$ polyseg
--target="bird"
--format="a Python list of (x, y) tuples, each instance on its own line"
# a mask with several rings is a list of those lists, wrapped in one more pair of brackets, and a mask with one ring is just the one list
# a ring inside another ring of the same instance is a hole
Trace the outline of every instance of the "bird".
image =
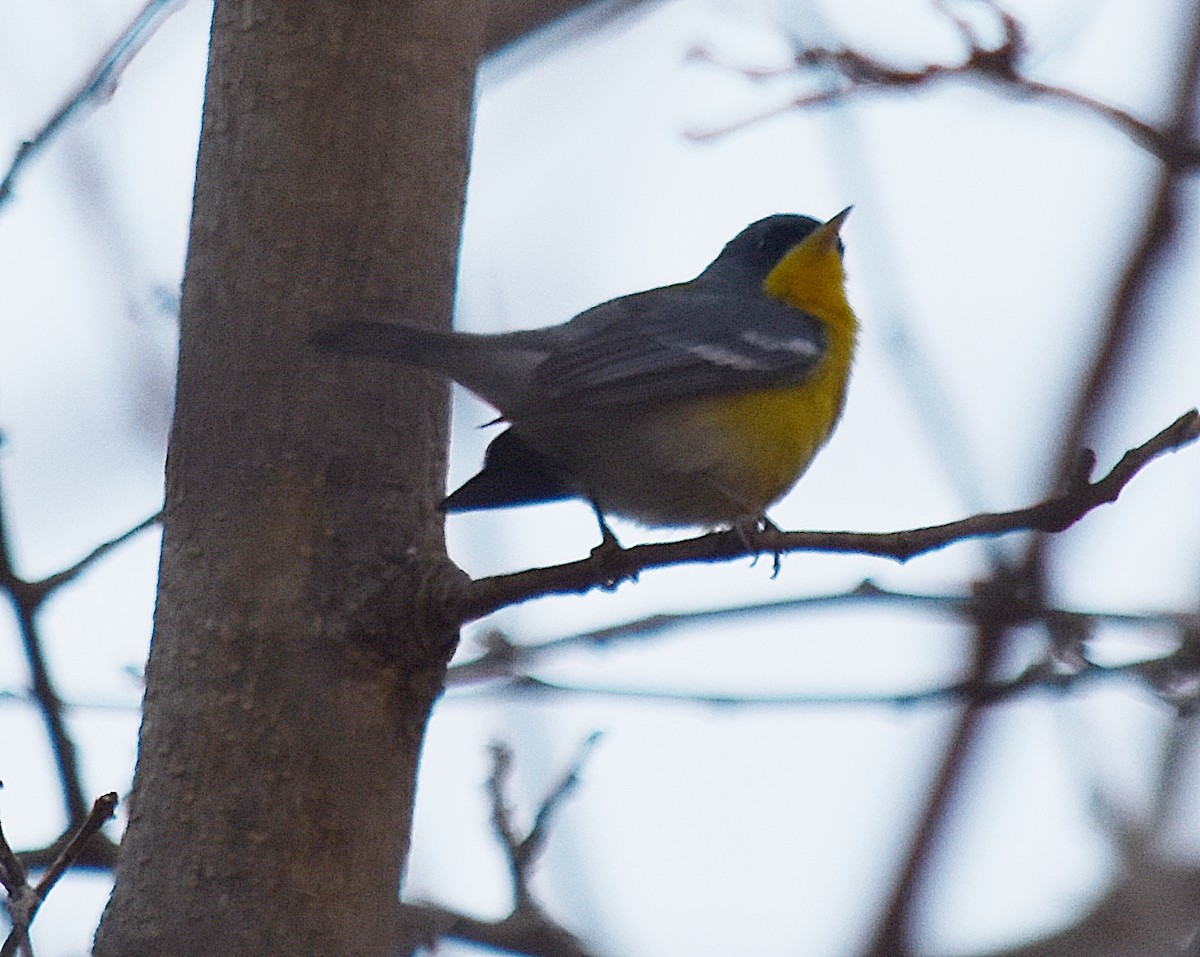
[(846, 296), (841, 229), (852, 206), (825, 221), (792, 213), (773, 214), (742, 229), (695, 279), (607, 300), (556, 326), (491, 334), (431, 330), (408, 322), (346, 319), (331, 323), (312, 340), (321, 350), (410, 364), (453, 379), (496, 409), (508, 428), (490, 441), (481, 471), (442, 501), (441, 510), (454, 513), (580, 498), (592, 505), (604, 543), (617, 541), (606, 519), (619, 516), (647, 527), (733, 528), (740, 536), (774, 527), (765, 512), (794, 487), (831, 435), (844, 409), (859, 324)]

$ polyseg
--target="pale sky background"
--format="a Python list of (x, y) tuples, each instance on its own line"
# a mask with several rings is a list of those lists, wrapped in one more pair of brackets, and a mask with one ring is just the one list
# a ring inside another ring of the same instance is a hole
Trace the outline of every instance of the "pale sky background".
[[(858, 98), (839, 108), (787, 112), (702, 144), (684, 133), (733, 125), (819, 87), (820, 75), (751, 82), (734, 70), (686, 58), (697, 44), (736, 67), (786, 67), (790, 39), (855, 46), (903, 66), (957, 58), (962, 48), (947, 21), (919, 0), (798, 0), (794, 3), (674, 0), (599, 25), (585, 15), (558, 25), (489, 62), (482, 72), (460, 283), (459, 326), (480, 331), (559, 323), (598, 300), (694, 276), (747, 222), (780, 210), (825, 217), (855, 203), (845, 231), (851, 298), (862, 319), (861, 349), (842, 428), (795, 492), (772, 515), (781, 527), (892, 530), (1029, 504), (1043, 493), (1052, 448), (1126, 255), (1140, 229), (1155, 162), (1095, 117), (960, 83)], [(434, 713), (424, 763), (407, 894), (498, 918), (510, 904), (503, 860), (488, 828), (486, 744), (499, 737), (516, 750), (518, 800), (527, 813), (593, 729), (605, 732), (554, 832), (535, 885), (548, 909), (601, 954), (641, 957), (855, 954), (888, 891), (954, 711), (945, 705), (721, 708), (594, 695), (519, 701), (474, 689), (450, 692)], [(158, 509), (173, 374), (175, 303), (184, 258), (210, 5), (189, 0), (155, 34), (103, 106), (89, 111), (29, 167), (0, 216), (0, 490), (20, 569), (30, 579), (58, 570)], [(1033, 695), (993, 711), (922, 910), (921, 944), (929, 954), (982, 953), (1062, 926), (1103, 892), (1116, 858), (1088, 803), (1096, 790), (1133, 816), (1140, 812), (1174, 712), (1133, 683), (1110, 682), (1064, 697)], [(897, 694), (955, 681), (970, 637), (951, 617), (853, 606), (680, 628), (657, 640), (548, 659), (536, 675), (580, 687), (730, 694)], [(150, 532), (116, 552), (48, 604), (40, 622), (81, 750), (90, 794), (129, 788), (159, 539)], [(513, 642), (541, 641), (650, 614), (847, 591), (865, 578), (902, 591), (959, 593), (988, 567), (985, 547), (967, 543), (902, 565), (861, 557), (789, 556), (773, 581), (769, 561), (654, 571), (612, 593), (546, 600), (504, 612), (465, 632), (460, 661), (477, 654), (482, 628), (501, 628)], [(1090, 517), (1058, 544), (1053, 598), (1064, 607), (1116, 611), (1192, 610), (1197, 606), (1200, 448), (1155, 462), (1112, 507)], [(1028, 0), (1006, 6), (1030, 27), (1030, 72), (1158, 122), (1171, 91), (1184, 17), (1197, 13), (1181, 0)], [(41, 125), (138, 9), (138, 0), (0, 0), (0, 160)], [(1101, 470), (1200, 401), (1200, 257), (1194, 191), (1181, 242), (1153, 297), (1153, 337), (1139, 342), (1105, 433), (1095, 439)], [(565, 504), (450, 518), (450, 553), (473, 576), (581, 558), (598, 540), (587, 506)], [(0, 701), (0, 818), (15, 847), (45, 844), (61, 829), (58, 792), (36, 713), (20, 700)], [(34, 928), (39, 957), (85, 953), (108, 886), (105, 878), (82, 874), (57, 888)], [(458, 392), (451, 486), (478, 469), (491, 411)], [(21, 695), (28, 680), (12, 622), (0, 618), (0, 689)], [(1181, 860), (1200, 857), (1200, 818), (1177, 820), (1163, 839)], [(953, 451), (924, 414), (914, 381), (963, 436)], [(1156, 646), (1108, 628), (1100, 650), (1118, 659)], [(662, 537), (620, 524), (625, 543)], [(986, 25), (987, 11), (969, 2), (954, 8)]]

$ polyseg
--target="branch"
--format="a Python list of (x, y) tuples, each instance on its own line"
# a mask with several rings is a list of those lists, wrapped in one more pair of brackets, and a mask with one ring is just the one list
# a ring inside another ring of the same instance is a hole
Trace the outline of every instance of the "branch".
[(506, 801), (505, 795), (511, 770), (513, 757), (511, 749), (501, 742), (493, 742), (489, 747), (492, 763), (492, 770), (487, 780), (487, 786), (491, 809), (491, 820), (494, 831), (504, 849), (514, 887), (515, 909), (520, 909), (528, 897), (525, 872), (520, 860), (521, 839), (512, 820), (512, 813)]
[(57, 858), (46, 871), (36, 885), (35, 890), (40, 900), (44, 900), (63, 875), (81, 856), (87, 844), (114, 815), (118, 802), (118, 795), (114, 792), (109, 792), (96, 799), (87, 818), (68, 842)]
[(119, 799), (115, 792), (110, 792), (97, 799), (87, 817), (53, 863), (42, 876), (36, 885), (30, 886), (25, 871), (0, 830), (0, 880), (8, 893), (8, 909), (13, 929), (0, 950), (0, 957), (11, 957), (19, 951), (30, 953), (28, 932), (39, 908), (49, 893), (65, 873), (80, 857), (88, 843), (114, 814)]
[(140, 533), (149, 529), (161, 520), (162, 511), (150, 516), (132, 528), (112, 539), (101, 544), (75, 563), (67, 568), (38, 581), (17, 583), (19, 588), (25, 590), (33, 606), (40, 605), (53, 590), (72, 581), (93, 564)]
[[(1151, 197), (1145, 205), (1146, 217), (1141, 236), (1131, 250), (1117, 283), (1113, 299), (1097, 339), (1096, 351), (1077, 388), (1070, 412), (1064, 417), (1065, 425), (1057, 441), (1058, 455), (1053, 474), (1063, 476), (1069, 468), (1072, 451), (1086, 444), (1118, 396), (1117, 385), (1125, 368), (1130, 351), (1150, 319), (1146, 301), (1170, 260), (1171, 247), (1180, 239), (1180, 223), (1191, 188), (1190, 178), (1183, 175), (1188, 170), (1168, 165), (1159, 171)], [(1169, 111), (1168, 129), (1175, 130), (1180, 138), (1195, 128), (1200, 88), (1200, 17), (1192, 17), (1190, 36), (1185, 44), (1179, 84)], [(1022, 563), (1034, 573), (1042, 567), (1048, 542), (1037, 537), (1029, 543)]]
[(1063, 490), (1038, 504), (1009, 512), (980, 514), (941, 525), (894, 532), (805, 531), (777, 532), (769, 529), (757, 534), (752, 548), (735, 530), (715, 532), (686, 540), (606, 550), (579, 561), (476, 580), (467, 585), (447, 612), (460, 624), (481, 618), (499, 609), (551, 594), (582, 593), (635, 578), (643, 570), (685, 563), (725, 561), (760, 552), (779, 554), (801, 551), (867, 554), (901, 561), (966, 540), (1021, 531), (1062, 532), (1098, 506), (1115, 501), (1132, 478), (1154, 458), (1194, 442), (1200, 435), (1200, 413), (1192, 409), (1144, 444), (1127, 452), (1108, 474), (1094, 483), (1087, 479), (1095, 459), (1090, 451), (1081, 457)]
[(42, 639), (37, 626), (35, 614), (36, 604), (32, 599), (25, 582), (16, 573), (9, 544), (9, 536), (3, 502), (0, 498), (0, 592), (6, 592), (14, 605), (18, 629), (29, 668), (31, 685), (54, 752), (68, 823), (72, 826), (85, 818), (86, 803), (75, 745), (67, 727), (62, 702), (52, 681)]
[(400, 903), (398, 915), (399, 935), (398, 952), (411, 955), (417, 948), (434, 949), (441, 938), (447, 937), (531, 957), (592, 957), (571, 933), (548, 918), (532, 896), (529, 886), (533, 865), (543, 849), (548, 836), (550, 821), (567, 796), (577, 787), (582, 768), (600, 736), (595, 731), (582, 742), (573, 761), (541, 802), (529, 831), (522, 837), (512, 818), (512, 812), (505, 795), (514, 757), (508, 746), (498, 742), (491, 744), (492, 770), (487, 782), (493, 827), (504, 849), (513, 883), (514, 909), (501, 921), (483, 921), (435, 905)]
[(546, 795), (536, 813), (533, 826), (524, 837), (520, 837), (512, 819), (512, 812), (505, 798), (505, 792), (512, 765), (512, 751), (505, 745), (496, 741), (490, 747), (494, 769), (487, 782), (491, 802), (493, 827), (505, 850), (514, 887), (514, 914), (527, 911), (541, 914), (530, 892), (529, 885), (533, 864), (545, 846), (551, 819), (566, 798), (578, 785), (582, 768), (600, 736), (600, 732), (594, 732), (582, 742), (574, 759), (555, 786)]
[(868, 578), (849, 591), (673, 613), (664, 612), (538, 643), (514, 643), (501, 631), (490, 631), (483, 637), (484, 651), (478, 658), (448, 667), (445, 681), (447, 689), (503, 678), (516, 677), (545, 657), (578, 648), (601, 649), (623, 642), (648, 640), (667, 631), (700, 625), (710, 625), (733, 621), (749, 616), (822, 608), (846, 604), (892, 603), (913, 606), (935, 607), (956, 613), (969, 598), (961, 595), (927, 595), (883, 589)]
[[(89, 869), (101, 871), (112, 871), (115, 866), (119, 847), (101, 831), (79, 853), (72, 865), (75, 869)], [(19, 851), (19, 856), (28, 869), (38, 869), (50, 867), (58, 860), (74, 832), (69, 830), (49, 845)]]
[[(444, 684), (449, 689), (460, 689), (487, 682), (528, 678), (530, 668), (557, 654), (579, 649), (601, 650), (623, 642), (648, 641), (669, 632), (691, 627), (734, 623), (745, 617), (818, 610), (845, 606), (874, 605), (902, 606), (974, 621), (971, 595), (910, 592), (881, 587), (869, 578), (844, 591), (673, 613), (658, 613), (599, 628), (534, 643), (515, 642), (496, 629), (484, 634), (482, 655), (448, 668)], [(1081, 610), (1046, 606), (1029, 608), (1028, 621), (1052, 621), (1055, 627), (1087, 632), (1097, 622), (1126, 627), (1167, 629), (1185, 634), (1200, 630), (1200, 613), (1161, 611), (1135, 613), (1096, 609)]]
[[(824, 66), (836, 75), (840, 85), (799, 97), (779, 106), (718, 129), (688, 131), (688, 138), (699, 141), (727, 135), (795, 109), (837, 104), (853, 96), (879, 92), (900, 92), (956, 78), (989, 82), (1017, 95), (1054, 101), (1086, 111), (1121, 130), (1138, 145), (1155, 155), (1168, 167), (1179, 171), (1200, 168), (1200, 144), (1186, 127), (1174, 123), (1159, 129), (1116, 107), (1073, 90), (1034, 80), (1021, 72), (1028, 47), (1023, 26), (994, 3), (989, 3), (1004, 35), (999, 45), (988, 47), (969, 23), (952, 15), (940, 1), (932, 5), (949, 18), (964, 40), (967, 51), (962, 61), (952, 64), (932, 63), (917, 69), (902, 69), (848, 48), (807, 47), (797, 52), (793, 69)], [(715, 62), (713, 55), (700, 47), (688, 53), (691, 59)], [(780, 71), (742, 70), (750, 79), (760, 79)]]
[(1200, 704), (1200, 673), (1194, 648), (1183, 648), (1166, 656), (1114, 665), (1103, 665), (1084, 659), (1069, 663), (1050, 657), (1036, 662), (1011, 679), (968, 679), (927, 689), (886, 694), (853, 693), (835, 694), (788, 693), (743, 695), (577, 685), (549, 681), (529, 675), (516, 675), (492, 685), (485, 693), (489, 699), (508, 696), (525, 701), (558, 697), (596, 697), (611, 700), (631, 700), (727, 709), (780, 709), (837, 707), (907, 709), (924, 705), (969, 704), (984, 707), (1004, 703), (1029, 693), (1066, 694), (1085, 682), (1134, 678), (1181, 714), (1193, 713)]
[(0, 829), (0, 882), (8, 895), (7, 908), (9, 913), (12, 930), (4, 947), (4, 952), (10, 954), (18, 948), (25, 954), (31, 953), (28, 935), (29, 921), (33, 918), (29, 911), (29, 902), (34, 890), (28, 884), (27, 873), (21, 861), (13, 851), (1, 827)]
[(18, 575), (8, 543), (9, 538), (5, 513), (0, 501), (0, 593), (7, 592), (15, 608), (17, 623), (31, 677), (32, 692), (47, 730), (55, 757), (69, 827), (77, 826), (86, 819), (87, 807), (75, 744), (66, 723), (63, 703), (52, 678), (36, 616), (42, 604), (57, 588), (73, 580), (98, 560), (159, 520), (161, 513), (154, 515), (117, 537), (98, 546), (72, 566), (39, 581), (29, 582)]
[[(1113, 110), (1106, 118), (1122, 122), (1134, 140), (1158, 156), (1162, 163), (1143, 235), (1134, 250), (1123, 275), (1095, 357), (1080, 387), (1069, 423), (1057, 444), (1059, 450), (1053, 472), (1056, 485), (1070, 483), (1078, 473), (1077, 449), (1083, 446), (1115, 395), (1113, 386), (1135, 331), (1145, 318), (1145, 293), (1177, 234), (1186, 184), (1185, 175), (1195, 170), (1197, 150), (1194, 138), (1197, 85), (1200, 80), (1200, 20), (1191, 17), (1189, 38), (1184, 42), (1180, 78), (1170, 115), (1160, 135)], [(978, 741), (982, 707), (971, 701), (960, 715), (948, 739), (942, 763), (868, 952), (881, 957), (909, 952), (913, 936), (914, 913), (946, 827), (948, 810)], [(1024, 592), (1041, 596), (1046, 592), (1046, 555), (1052, 540), (1045, 536), (1031, 536), (1019, 566), (1011, 575)], [(975, 631), (974, 677), (986, 680), (996, 666), (1008, 629), (1000, 622), (980, 618)], [(1021, 50), (1014, 20), (1005, 19), (1006, 44), (1013, 52), (1006, 65), (1014, 86), (1044, 96), (1050, 88), (1022, 81), (1014, 67)], [(1176, 683), (1184, 690), (1188, 680)]]
[(0, 208), (11, 197), (16, 180), (26, 164), (59, 133), (64, 129), (67, 122), (89, 101), (103, 99), (110, 94), (121, 73), (136, 55), (157, 28), (182, 0), (149, 0), (119, 37), (102, 56), (77, 91), (67, 99), (38, 132), (32, 138), (21, 143), (8, 170), (0, 182)]

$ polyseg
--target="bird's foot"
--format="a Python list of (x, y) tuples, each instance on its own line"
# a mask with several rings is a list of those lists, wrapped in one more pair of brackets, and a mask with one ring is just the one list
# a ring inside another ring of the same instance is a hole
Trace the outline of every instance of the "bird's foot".
[(764, 514), (752, 520), (736, 522), (732, 525), (732, 530), (746, 550), (752, 557), (752, 568), (766, 551), (773, 556), (772, 579), (777, 578), (781, 570), (781, 552), (777, 536), (783, 532)]

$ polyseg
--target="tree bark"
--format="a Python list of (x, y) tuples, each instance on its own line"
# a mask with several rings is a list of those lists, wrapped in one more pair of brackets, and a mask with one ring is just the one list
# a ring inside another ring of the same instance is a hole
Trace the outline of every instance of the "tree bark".
[(414, 782), (424, 727), (456, 636), (436, 614), (441, 592), (455, 586), (435, 505), (444, 488), (447, 405), (446, 384), (413, 371), (316, 354), (307, 343), (313, 330), (341, 315), (386, 309), (409, 320), (449, 326), (467, 162), (471, 104), (484, 20), (474, 0), (217, 0), (190, 243), (184, 286), (177, 405), (169, 451), (160, 584), (134, 787), (113, 896), (97, 934), (96, 955), (381, 955), (394, 947), (396, 898), (409, 838)]

